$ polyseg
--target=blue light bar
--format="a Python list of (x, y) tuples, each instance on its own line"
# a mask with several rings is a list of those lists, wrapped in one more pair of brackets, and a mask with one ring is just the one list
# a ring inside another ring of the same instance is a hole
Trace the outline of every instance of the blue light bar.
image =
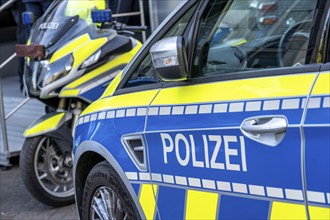
[(32, 25), (34, 23), (35, 19), (33, 12), (27, 11), (25, 12), (23, 12), (22, 15), (22, 21), (24, 25)]
[(99, 23), (112, 22), (112, 13), (110, 9), (101, 10), (93, 9), (92, 8), (91, 14), (93, 23)]

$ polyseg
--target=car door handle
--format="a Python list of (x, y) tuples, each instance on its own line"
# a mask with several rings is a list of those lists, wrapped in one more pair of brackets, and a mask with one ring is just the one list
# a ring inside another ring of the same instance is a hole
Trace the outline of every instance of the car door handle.
[(285, 116), (279, 115), (281, 116), (261, 116), (249, 118), (244, 120), (240, 127), (241, 132), (247, 137), (260, 143), (264, 144), (268, 146), (277, 146), (283, 139), (286, 133), (288, 126), (288, 122)]
[(266, 118), (252, 119), (244, 121), (241, 128), (245, 131), (251, 133), (282, 133), (286, 131), (287, 127), (287, 122), (285, 118), (275, 117), (273, 118)]

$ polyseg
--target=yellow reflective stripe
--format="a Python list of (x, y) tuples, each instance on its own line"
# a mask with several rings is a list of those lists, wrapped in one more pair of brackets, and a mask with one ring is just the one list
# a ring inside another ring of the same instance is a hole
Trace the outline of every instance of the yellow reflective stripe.
[(300, 220), (307, 219), (305, 206), (303, 205), (298, 204), (294, 204), (278, 202), (273, 202), (272, 204), (270, 220), (279, 220), (284, 219), (282, 220), (295, 219)]
[(245, 39), (244, 39), (240, 40), (240, 41), (233, 44), (231, 45), (234, 46), (238, 46), (247, 42), (247, 40)]
[[(31, 43), (31, 38), (29, 38), (26, 44), (26, 45), (30, 45)], [(27, 61), (28, 64), (30, 61), (30, 57), (26, 57)]]
[(79, 91), (81, 90), (78, 89), (62, 89), (62, 91), (60, 93), (59, 97), (75, 97), (79, 95)]
[(316, 83), (315, 84), (314, 89), (313, 87), (312, 95), (319, 95), (330, 94), (330, 72), (325, 72), (327, 73), (321, 73), (318, 78)]
[(99, 49), (103, 45), (107, 42), (108, 39), (105, 37), (103, 38), (101, 38), (89, 41), (88, 43), (83, 45), (75, 50), (74, 51), (73, 53), (74, 61), (73, 67), (75, 68), (79, 66), (91, 55)]
[(108, 70), (110, 70), (116, 67), (117, 66), (129, 63), (134, 56), (140, 48), (141, 47), (141, 43), (137, 43), (139, 44), (130, 51), (129, 52), (115, 58), (104, 65), (83, 76), (66, 86), (65, 88), (75, 88), (92, 79), (103, 73)]
[(106, 89), (101, 97), (111, 96), (114, 92), (119, 84), (122, 76), (122, 70), (110, 83)]
[(119, 108), (131, 107), (148, 106), (153, 98), (154, 98), (158, 91), (159, 90), (150, 90), (148, 91), (144, 91), (133, 93), (126, 94), (115, 96), (104, 98), (99, 99), (91, 104), (87, 108), (81, 115), (81, 116), (95, 112), (112, 109)]
[(309, 210), (310, 218), (312, 220), (321, 220), (330, 219), (330, 208), (319, 207), (313, 206), (309, 206)]
[(301, 74), (299, 75), (290, 75), (248, 79), (227, 81), (221, 82), (207, 83), (203, 84), (162, 89), (153, 104), (153, 105), (182, 104), (193, 103), (238, 100), (280, 97), (300, 96), (308, 94), (311, 88), (313, 82), (317, 74)]
[(157, 195), (158, 191), (158, 185), (146, 184), (142, 184), (140, 194), (139, 201), (145, 214), (147, 220), (151, 220), (155, 218), (156, 204), (155, 195)]
[(73, 89), (71, 88), (76, 88), (81, 85), (98, 76), (104, 73), (105, 71), (110, 70), (117, 66), (124, 64), (126, 64), (131, 60), (127, 58), (127, 56), (122, 55), (124, 56), (117, 57), (117, 58), (113, 60), (85, 75), (79, 78), (73, 82), (66, 86), (66, 88)]
[(193, 190), (188, 190), (187, 192), (186, 211), (185, 215), (185, 219), (216, 219), (217, 215), (218, 202), (219, 198), (219, 194), (215, 193), (205, 192)]
[(64, 113), (60, 113), (56, 115), (43, 121), (30, 128), (27, 129), (24, 133), (24, 137), (28, 137), (45, 131), (55, 129), (64, 116), (66, 114)]
[(55, 52), (53, 56), (51, 57), (50, 62), (51, 63), (52, 63), (77, 49), (78, 48), (82, 46), (90, 41), (90, 38), (88, 34), (85, 34), (75, 39), (69, 43), (67, 44), (59, 50)]

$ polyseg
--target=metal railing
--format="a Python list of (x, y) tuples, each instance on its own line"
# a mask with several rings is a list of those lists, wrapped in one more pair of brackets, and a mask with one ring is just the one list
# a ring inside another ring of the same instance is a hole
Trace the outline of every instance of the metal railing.
[[(0, 74), (0, 124), (2, 128), (2, 132), (3, 152), (4, 157), (5, 155), (5, 160), (6, 162), (2, 165), (6, 166), (10, 166), (8, 158), (10, 153), (9, 149), (8, 140), (7, 127), (6, 120), (8, 119), (30, 99), (28, 98), (26, 99), (15, 108), (6, 116), (5, 114), (4, 101), (2, 87), (2, 77)], [(12, 5), (17, 0), (10, 0), (0, 6), (0, 13), (12, 6)], [(14, 53), (9, 57), (4, 61), (4, 62), (0, 64), (0, 70), (11, 61), (16, 57), (16, 53)]]
[[(10, 157), (10, 152), (8, 142), (7, 126), (6, 121), (16, 112), (27, 103), (30, 99), (29, 96), (25, 99), (6, 115), (5, 116), (4, 101), (2, 87), (2, 77), (0, 74), (0, 122), (2, 129), (3, 150), (3, 153), (2, 153), (5, 158), (6, 163), (0, 164), (6, 166), (10, 166), (8, 158)], [(0, 70), (11, 61), (16, 57), (16, 53), (14, 53), (6, 60), (2, 63), (0, 65)]]
[[(144, 9), (143, 0), (139, 0), (139, 7), (140, 11), (135, 12), (121, 13), (113, 14), (112, 17), (115, 18), (123, 17), (134, 16), (140, 16), (140, 20), (141, 26), (145, 26), (145, 18)], [(144, 43), (146, 40), (146, 31), (142, 31), (142, 39)]]
[(1, 6), (0, 7), (0, 14), (2, 12), (11, 6), (16, 0), (10, 0), (8, 1)]

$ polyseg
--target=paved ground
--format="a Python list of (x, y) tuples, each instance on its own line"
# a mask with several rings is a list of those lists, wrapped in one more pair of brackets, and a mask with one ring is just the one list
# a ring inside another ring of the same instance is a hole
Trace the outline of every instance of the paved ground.
[(20, 171), (18, 165), (18, 158), (12, 158), (13, 165), (11, 169), (5, 171), (0, 169), (0, 220), (46, 220), (71, 220), (78, 219), (78, 216), (76, 212), (76, 208), (74, 204), (72, 205), (60, 208), (55, 208), (44, 205), (39, 202), (33, 198), (25, 188), (21, 179), (20, 175)]

